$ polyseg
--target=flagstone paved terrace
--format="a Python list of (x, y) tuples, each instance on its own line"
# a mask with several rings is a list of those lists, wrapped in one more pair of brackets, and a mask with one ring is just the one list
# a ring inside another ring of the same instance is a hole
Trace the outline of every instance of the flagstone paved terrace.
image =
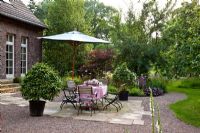
[[(77, 110), (73, 109), (71, 105), (65, 105), (61, 111), (59, 108), (60, 102), (62, 98), (62, 94), (55, 98), (53, 102), (47, 102), (45, 110), (45, 115), (42, 117), (33, 117), (29, 116), (28, 102), (22, 99), (20, 93), (15, 94), (0, 94), (0, 128), (2, 129), (2, 133), (95, 133), (151, 133), (151, 117), (149, 113), (149, 97), (129, 97), (129, 102), (123, 102), (124, 108), (117, 113), (114, 108), (109, 108), (105, 111), (97, 111), (91, 117), (89, 112), (85, 111), (77, 117)], [(178, 93), (169, 93), (159, 97), (155, 97), (155, 102), (159, 104), (161, 117), (162, 128), (164, 133), (200, 133), (200, 129), (186, 124), (174, 117), (173, 113), (169, 109), (169, 104), (186, 98), (186, 96), (182, 94)]]
[[(123, 106), (123, 108), (117, 112), (115, 108), (111, 106), (107, 109), (103, 111), (98, 111), (97, 109), (96, 113), (91, 116), (90, 115), (90, 111), (84, 111), (78, 115), (77, 114), (77, 110), (75, 110), (71, 104), (64, 105), (62, 111), (60, 108), (60, 102), (47, 102), (45, 107), (44, 114), (47, 115), (58, 117), (71, 117), (74, 119), (82, 120), (97, 121), (112, 123), (130, 125), (136, 124), (140, 125), (144, 125), (144, 120), (142, 120), (143, 115), (151, 116), (151, 113), (148, 111), (144, 111), (144, 107), (142, 105), (142, 101), (140, 100), (128, 100), (130, 101), (122, 102)], [(13, 104), (21, 107), (28, 106), (28, 102), (23, 99), (20, 97), (14, 97), (13, 94), (9, 93), (5, 94), (1, 94), (1, 99), (0, 104), (7, 105), (11, 105)]]

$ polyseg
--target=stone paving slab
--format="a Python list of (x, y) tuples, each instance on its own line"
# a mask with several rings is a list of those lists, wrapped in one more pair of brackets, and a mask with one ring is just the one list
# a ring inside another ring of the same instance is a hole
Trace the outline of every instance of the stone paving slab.
[(122, 115), (121, 118), (127, 119), (140, 120), (142, 119), (142, 115), (138, 114), (128, 113), (126, 113)]
[(9, 105), (11, 103), (5, 102), (0, 102), (0, 104), (5, 105)]
[(2, 93), (4, 94), (0, 94), (0, 104), (8, 105), (12, 104), (23, 107), (26, 106), (28, 106), (28, 101), (27, 101), (20, 97), (13, 97), (12, 95), (16, 93)]
[(133, 124), (133, 119), (121, 119), (123, 118), (120, 119), (114, 118), (110, 120), (109, 123), (118, 124), (131, 125)]
[(18, 106), (23, 107), (28, 106), (24, 104), (19, 104)]
[[(78, 115), (77, 116), (78, 111), (74, 109), (74, 107), (70, 104), (64, 105), (61, 111), (60, 107), (60, 102), (46, 102), (45, 106), (44, 115), (48, 115), (58, 117), (70, 117), (74, 119), (92, 121), (98, 121), (111, 123), (116, 124), (132, 125), (135, 124), (140, 125), (144, 125), (144, 120), (142, 120), (142, 116), (145, 115), (151, 115), (151, 111), (144, 111), (144, 107), (142, 105), (142, 101), (140, 100), (131, 100), (122, 102), (123, 106), (123, 108), (117, 112), (114, 106), (109, 106), (107, 110), (101, 111), (103, 110), (97, 111), (90, 116), (90, 111), (84, 111)], [(12, 96), (14, 94), (12, 93), (7, 93), (5, 94), (0, 94), (0, 104), (9, 105), (14, 104), (21, 107), (28, 106), (29, 102), (20, 97), (16, 97)]]
[(144, 121), (142, 120), (135, 120), (134, 119), (133, 124), (141, 125), (144, 125)]
[(150, 111), (146, 111), (142, 110), (143, 111), (135, 111), (133, 112), (139, 114), (144, 115), (151, 115), (151, 112)]

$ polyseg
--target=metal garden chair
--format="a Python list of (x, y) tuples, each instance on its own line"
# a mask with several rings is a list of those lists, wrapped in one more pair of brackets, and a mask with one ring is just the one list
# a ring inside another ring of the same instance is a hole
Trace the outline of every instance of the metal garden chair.
[(107, 103), (103, 108), (103, 110), (107, 109), (108, 106), (112, 105), (116, 108), (117, 112), (123, 107), (122, 103), (119, 101), (119, 97), (118, 93), (114, 93), (116, 94), (113, 93), (111, 94), (107, 94), (104, 98), (104, 99)]
[[(107, 109), (107, 107), (111, 105), (115, 107), (117, 111), (118, 112), (123, 106), (119, 99), (119, 92), (115, 92), (117, 93), (108, 93), (104, 98), (104, 99), (107, 103), (103, 108), (103, 110)], [(122, 84), (121, 88), (123, 86)]]
[(96, 98), (96, 94), (93, 94), (93, 91), (91, 86), (78, 86), (79, 101), (78, 116), (79, 114), (80, 109), (82, 114), (83, 107), (84, 107), (88, 108), (91, 112), (91, 117), (92, 115), (93, 110), (95, 114), (95, 109), (99, 109), (98, 108), (96, 101), (97, 100)]
[(60, 106), (61, 110), (63, 106), (63, 105), (69, 103), (71, 103), (76, 110), (76, 108), (78, 100), (77, 87), (75, 83), (73, 82), (75, 81), (70, 80), (68, 81), (67, 82), (67, 87), (63, 89), (63, 91), (64, 97)]
[[(115, 107), (118, 113), (118, 109), (119, 111), (123, 106), (121, 102), (119, 101), (119, 97), (118, 93), (107, 93), (107, 95), (105, 95), (101, 102), (102, 102), (102, 106), (104, 104), (103, 101), (104, 100), (106, 104), (103, 108), (103, 110), (107, 109), (107, 107), (111, 105)], [(108, 80), (104, 79), (97, 79), (105, 85), (108, 85)]]

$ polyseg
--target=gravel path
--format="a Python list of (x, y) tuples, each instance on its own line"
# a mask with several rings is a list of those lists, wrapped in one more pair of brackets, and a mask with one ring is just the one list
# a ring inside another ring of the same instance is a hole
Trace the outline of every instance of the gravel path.
[[(0, 105), (0, 110), (3, 121), (0, 124), (2, 124), (2, 132), (5, 133), (95, 133), (134, 133), (151, 133), (151, 119), (145, 116), (142, 118), (145, 122), (144, 126), (137, 125), (129, 126), (116, 124), (112, 124), (100, 122), (89, 121), (75, 120), (71, 118), (63, 118), (47, 116), (39, 117), (30, 117), (28, 107), (20, 107), (13, 105)], [(176, 93), (171, 93), (160, 97), (156, 97), (155, 100), (160, 105), (161, 119), (163, 127), (163, 133), (200, 133), (200, 129), (187, 125), (180, 121), (175, 118), (172, 113), (168, 108), (168, 104), (177, 101), (177, 100), (186, 98), (185, 95)], [(130, 99), (135, 99), (143, 101), (143, 105), (146, 111), (149, 111), (149, 97), (130, 97)], [(61, 97), (60, 95), (59, 97), (55, 98), (55, 101), (60, 101)], [(20, 97), (20, 94), (15, 95)]]
[(173, 103), (182, 99), (186, 99), (186, 95), (179, 93), (168, 93), (161, 97), (157, 97), (155, 98), (155, 102), (159, 104), (160, 108), (161, 119), (163, 132), (166, 133), (200, 133), (200, 128), (197, 128), (193, 126), (185, 124), (185, 123), (177, 119), (173, 113), (169, 108), (169, 104)]

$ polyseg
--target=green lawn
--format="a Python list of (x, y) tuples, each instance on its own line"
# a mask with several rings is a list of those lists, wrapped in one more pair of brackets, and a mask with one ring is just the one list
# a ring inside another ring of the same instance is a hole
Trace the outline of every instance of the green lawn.
[(184, 93), (187, 95), (187, 99), (180, 101), (170, 105), (170, 109), (175, 113), (176, 117), (188, 124), (190, 124), (197, 127), (200, 127), (200, 80), (195, 79), (193, 80), (189, 79), (191, 80), (173, 81), (167, 86), (168, 91), (171, 92), (179, 92)]

